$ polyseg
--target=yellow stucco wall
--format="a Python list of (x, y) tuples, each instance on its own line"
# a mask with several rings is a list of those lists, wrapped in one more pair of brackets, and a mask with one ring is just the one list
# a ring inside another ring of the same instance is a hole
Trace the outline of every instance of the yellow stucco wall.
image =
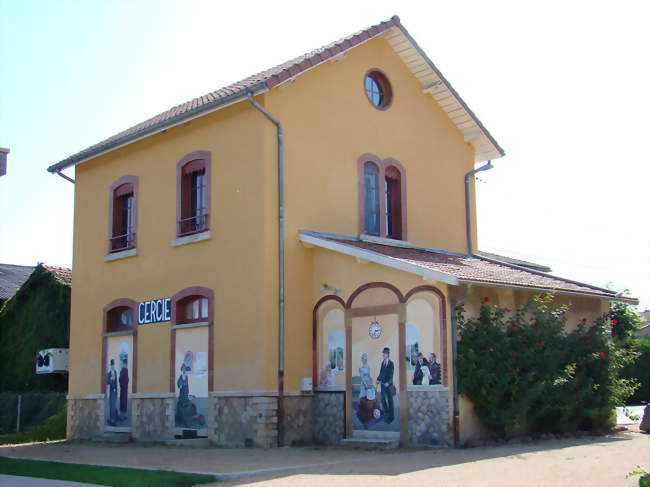
[[(70, 393), (100, 393), (102, 308), (113, 299), (124, 297), (139, 301), (170, 296), (188, 286), (203, 286), (214, 290), (214, 390), (275, 390), (277, 386), (277, 232), (276, 143), (274, 126), (245, 101), (78, 165), (76, 172), (74, 262), (75, 279), (72, 292)], [(473, 149), (430, 95), (422, 93), (419, 83), (384, 39), (375, 39), (354, 49), (337, 62), (328, 62), (298, 77), (293, 83), (256, 98), (284, 123), (286, 151), (286, 391), (297, 391), (300, 378), (312, 376), (312, 310), (325, 282), (339, 289), (344, 299), (365, 282), (390, 282), (404, 293), (425, 283), (420, 277), (378, 265), (358, 263), (354, 258), (319, 249), (307, 249), (298, 242), (298, 230), (305, 229), (356, 236), (358, 232), (358, 159), (364, 152), (397, 159), (406, 168), (408, 239), (413, 245), (465, 252), (464, 174), (473, 168)], [(175, 235), (176, 203), (176, 164), (181, 157), (198, 149), (212, 152), (211, 203), (211, 239), (179, 247), (169, 245)], [(137, 227), (138, 256), (112, 262), (103, 262), (108, 241), (109, 185), (123, 175), (139, 176)], [(169, 390), (170, 323), (140, 326), (137, 351), (138, 392), (164, 392)], [(389, 110), (378, 111), (369, 104), (363, 90), (364, 75), (371, 67), (383, 70), (393, 86), (394, 100)], [(495, 303), (515, 307), (528, 293), (502, 288), (474, 288), (469, 296), (490, 296)], [(575, 304), (575, 315), (590, 317), (603, 311), (598, 299), (566, 297)], [(441, 283), (433, 283), (447, 296), (461, 292)], [(448, 368), (451, 372), (451, 335), (447, 333)], [(476, 424), (466, 416), (461, 425)], [(469, 435), (478, 427), (466, 426)]]
[[(95, 393), (100, 391), (102, 308), (113, 299), (125, 297), (138, 301), (171, 296), (185, 287), (204, 286), (215, 290), (214, 351), (215, 357), (214, 384), (215, 390), (272, 389), (276, 387), (275, 370), (267, 365), (276, 362), (277, 349), (266, 344), (276, 342), (276, 305), (267, 303), (273, 295), (276, 265), (274, 245), (268, 245), (268, 221), (272, 222), (274, 211), (269, 211), (265, 202), (275, 197), (275, 186), (260, 176), (265, 173), (264, 161), (275, 146), (267, 147), (266, 127), (260, 115), (247, 104), (238, 104), (79, 165), (76, 170), (74, 264), (75, 283), (72, 290), (70, 393)], [(211, 225), (212, 239), (173, 248), (170, 243), (175, 237), (176, 203), (176, 165), (180, 158), (196, 149), (212, 152)], [(138, 255), (113, 262), (102, 261), (107, 249), (110, 184), (125, 174), (139, 176), (137, 219)], [(163, 392), (169, 390), (170, 323), (159, 323), (138, 327), (138, 392)], [(241, 374), (243, 363), (259, 372), (255, 374)]]
[[(363, 153), (372, 153), (383, 159), (391, 157), (400, 161), (406, 171), (407, 197), (408, 241), (416, 245), (463, 252), (465, 248), (464, 174), (473, 168), (473, 149), (431, 96), (423, 93), (419, 83), (385, 40), (376, 38), (348, 53), (342, 60), (326, 63), (300, 76), (292, 83), (268, 92), (266, 107), (282, 121), (285, 135), (286, 179), (286, 267), (287, 389), (295, 388), (300, 377), (310, 375), (311, 349), (305, 346), (311, 338), (308, 322), (314, 303), (312, 295), (304, 292), (311, 285), (322, 286), (321, 277), (316, 278), (317, 284), (311, 282), (319, 273), (310, 254), (298, 241), (298, 230), (305, 229), (355, 236), (359, 233), (358, 211), (359, 197), (357, 160)], [(371, 68), (379, 68), (386, 74), (393, 87), (394, 99), (389, 109), (382, 111), (376, 109), (368, 102), (363, 89), (364, 74)], [(370, 274), (359, 272), (352, 279), (357, 286), (376, 279), (376, 266)], [(348, 268), (338, 276), (352, 274)]]

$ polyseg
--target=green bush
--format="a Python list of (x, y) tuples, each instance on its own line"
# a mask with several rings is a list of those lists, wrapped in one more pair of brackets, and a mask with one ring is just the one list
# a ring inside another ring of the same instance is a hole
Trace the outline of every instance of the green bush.
[(32, 442), (62, 439), (66, 438), (66, 431), (67, 415), (65, 403), (62, 408), (53, 415), (48, 418), (41, 424), (32, 427), (23, 432), (11, 434), (0, 437), (0, 443), (12, 444)]
[(615, 406), (625, 403), (636, 387), (635, 380), (619, 378), (619, 370), (635, 358), (634, 350), (612, 342), (609, 319), (599, 319), (588, 327), (586, 319), (580, 321), (574, 332), (565, 333), (567, 307), (553, 307), (553, 295), (540, 294), (515, 311), (489, 304), (489, 299), (484, 297), (478, 318), (466, 319), (461, 307), (459, 314), (460, 343), (458, 349), (458, 370), (460, 391), (474, 403), (475, 410), (485, 427), (495, 436), (507, 438), (529, 431), (535, 434), (605, 427), (610, 425)]

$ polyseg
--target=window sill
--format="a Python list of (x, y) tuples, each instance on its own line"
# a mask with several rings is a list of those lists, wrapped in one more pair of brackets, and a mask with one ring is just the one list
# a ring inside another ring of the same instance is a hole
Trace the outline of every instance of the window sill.
[(411, 248), (412, 246), (408, 241), (389, 238), (384, 237), (380, 237), (364, 234), (360, 234), (359, 238), (361, 241), (383, 245), (388, 245), (392, 246), (397, 247)]
[(209, 326), (212, 323), (209, 321), (205, 321), (201, 322), (195, 322), (172, 325), (171, 329), (190, 328)]
[(135, 256), (138, 254), (137, 248), (132, 248), (126, 250), (115, 252), (109, 253), (104, 256), (103, 259), (106, 262), (108, 262), (130, 257)]
[(179, 246), (197, 242), (213, 238), (210, 230), (206, 230), (199, 233), (192, 234), (180, 237), (178, 237), (170, 242), (170, 246)]

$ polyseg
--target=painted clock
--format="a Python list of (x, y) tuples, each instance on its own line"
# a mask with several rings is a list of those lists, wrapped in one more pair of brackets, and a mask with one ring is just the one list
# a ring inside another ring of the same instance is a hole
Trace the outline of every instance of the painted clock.
[(382, 330), (382, 328), (379, 322), (375, 320), (375, 321), (371, 322), (370, 326), (369, 327), (369, 336), (373, 339), (377, 339), (381, 336)]

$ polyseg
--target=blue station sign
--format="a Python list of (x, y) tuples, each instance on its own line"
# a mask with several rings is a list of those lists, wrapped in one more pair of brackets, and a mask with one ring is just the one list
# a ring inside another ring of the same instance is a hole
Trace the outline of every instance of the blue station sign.
[(163, 298), (144, 301), (138, 303), (138, 324), (140, 325), (170, 321), (171, 319), (171, 297)]

